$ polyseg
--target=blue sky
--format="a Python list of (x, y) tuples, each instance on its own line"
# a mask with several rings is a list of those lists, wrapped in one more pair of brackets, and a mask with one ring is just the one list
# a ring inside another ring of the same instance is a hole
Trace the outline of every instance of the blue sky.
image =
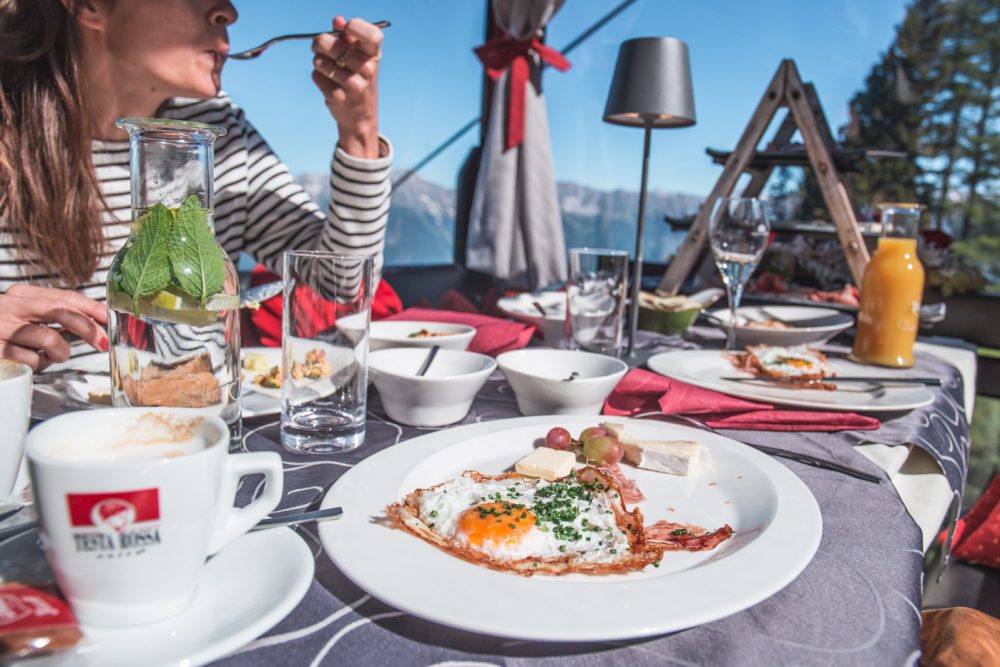
[[(707, 194), (721, 171), (704, 153), (705, 146), (732, 149), (782, 58), (795, 58), (804, 79), (814, 83), (834, 130), (847, 120), (847, 101), (862, 84), (872, 64), (889, 44), (906, 8), (903, 0), (640, 0), (571, 54), (572, 69), (565, 73), (548, 70), (544, 77), (557, 179), (604, 189), (638, 189), (643, 131), (606, 124), (600, 121), (620, 42), (638, 36), (674, 36), (689, 43), (698, 120), (694, 128), (654, 131), (649, 183), (654, 189)], [(247, 48), (280, 33), (317, 31), (329, 26), (334, 13), (393, 21), (386, 35), (380, 82), (381, 129), (395, 145), (395, 169), (406, 170), (479, 112), (482, 67), (471, 50), (482, 42), (485, 0), (343, 0), (339, 2), (301, 1), (276, 4), (235, 0), (241, 19), (229, 30), (233, 49)], [(276, 45), (257, 61), (228, 63), (222, 83), (293, 172), (327, 171), (337, 129), (310, 79), (311, 55), (307, 42)], [(611, 0), (567, 0), (550, 25), (547, 43), (559, 49), (618, 3)], [(421, 172), (422, 177), (452, 188), (460, 162), (479, 137), (475, 129)]]

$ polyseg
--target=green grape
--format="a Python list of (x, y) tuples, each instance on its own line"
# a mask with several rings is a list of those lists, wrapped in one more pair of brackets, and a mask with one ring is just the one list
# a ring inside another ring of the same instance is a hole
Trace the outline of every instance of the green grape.
[(609, 435), (607, 430), (602, 427), (596, 426), (584, 429), (580, 434), (579, 439), (582, 443), (586, 444), (587, 441), (595, 437), (605, 437)]
[(620, 442), (615, 438), (608, 436), (596, 436), (584, 441), (583, 450), (583, 454), (588, 463), (597, 465), (602, 464), (615, 464), (619, 462), (623, 455), (623, 448)]

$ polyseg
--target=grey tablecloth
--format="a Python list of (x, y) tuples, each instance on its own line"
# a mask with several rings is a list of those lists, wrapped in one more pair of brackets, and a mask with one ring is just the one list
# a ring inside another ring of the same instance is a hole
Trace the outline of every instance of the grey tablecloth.
[[(339, 572), (324, 554), (313, 525), (299, 529), (316, 556), (316, 579), (302, 603), (269, 633), (216, 664), (229, 666), (266, 665), (611, 665), (745, 665), (818, 664), (893, 665), (913, 664), (919, 655), (920, 598), (923, 557), (920, 532), (887, 479), (878, 485), (780, 459), (803, 480), (815, 496), (823, 515), (823, 536), (817, 555), (797, 579), (770, 599), (722, 620), (661, 637), (639, 641), (568, 644), (513, 641), (451, 629), (398, 611), (364, 593)], [(965, 477), (969, 430), (961, 407), (962, 383), (956, 370), (938, 359), (923, 357), (914, 371), (944, 378), (933, 405), (901, 415), (886, 416), (881, 430), (830, 434), (733, 431), (729, 435), (750, 442), (793, 449), (836, 460), (884, 477), (883, 471), (851, 447), (864, 441), (924, 446), (941, 465), (957, 495)], [(279, 451), (286, 462), (284, 511), (317, 507), (328, 489), (347, 468), (376, 452), (426, 432), (388, 422), (374, 390), (370, 397), (367, 441), (362, 448), (338, 457), (305, 457), (281, 450), (276, 420), (256, 420), (245, 424), (244, 448), (250, 451)], [(484, 387), (464, 423), (518, 416), (511, 390), (498, 372)], [(662, 338), (646, 341), (664, 350), (691, 345), (678, 339)]]

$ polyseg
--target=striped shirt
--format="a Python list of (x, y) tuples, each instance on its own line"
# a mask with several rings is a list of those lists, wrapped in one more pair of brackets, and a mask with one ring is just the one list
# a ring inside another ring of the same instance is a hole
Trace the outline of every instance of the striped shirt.
[[(273, 272), (281, 273), (282, 252), (293, 249), (315, 249), (349, 253), (375, 255), (375, 283), (380, 275), (390, 196), (391, 145), (384, 139), (386, 156), (375, 159), (356, 158), (336, 147), (331, 164), (331, 201), (325, 217), (301, 186), (293, 182), (290, 172), (246, 118), (243, 111), (225, 93), (208, 100), (170, 99), (162, 117), (207, 123), (225, 128), (228, 133), (216, 140), (214, 169), (215, 189), (215, 228), (217, 240), (235, 261), (241, 251), (249, 254)], [(103, 218), (106, 245), (93, 276), (77, 290), (98, 301), (106, 300), (106, 282), (110, 261), (129, 236), (131, 217), (129, 145), (127, 141), (93, 141), (93, 161), (101, 190), (108, 209)], [(0, 218), (0, 293), (19, 282), (58, 287), (58, 281), (17, 250), (17, 232), (6, 227)], [(73, 352), (83, 352), (78, 344)]]

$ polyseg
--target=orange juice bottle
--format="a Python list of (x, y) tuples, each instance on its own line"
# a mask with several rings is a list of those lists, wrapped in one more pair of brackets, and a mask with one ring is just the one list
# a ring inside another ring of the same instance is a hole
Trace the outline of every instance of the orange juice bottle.
[(879, 239), (876, 253), (866, 268), (861, 289), (861, 306), (857, 322), (857, 331), (850, 358), (859, 362), (897, 368), (908, 368), (914, 365), (913, 346), (917, 333), (925, 274), (917, 255), (916, 237), (922, 206), (915, 204), (886, 204), (881, 206), (882, 235)]

